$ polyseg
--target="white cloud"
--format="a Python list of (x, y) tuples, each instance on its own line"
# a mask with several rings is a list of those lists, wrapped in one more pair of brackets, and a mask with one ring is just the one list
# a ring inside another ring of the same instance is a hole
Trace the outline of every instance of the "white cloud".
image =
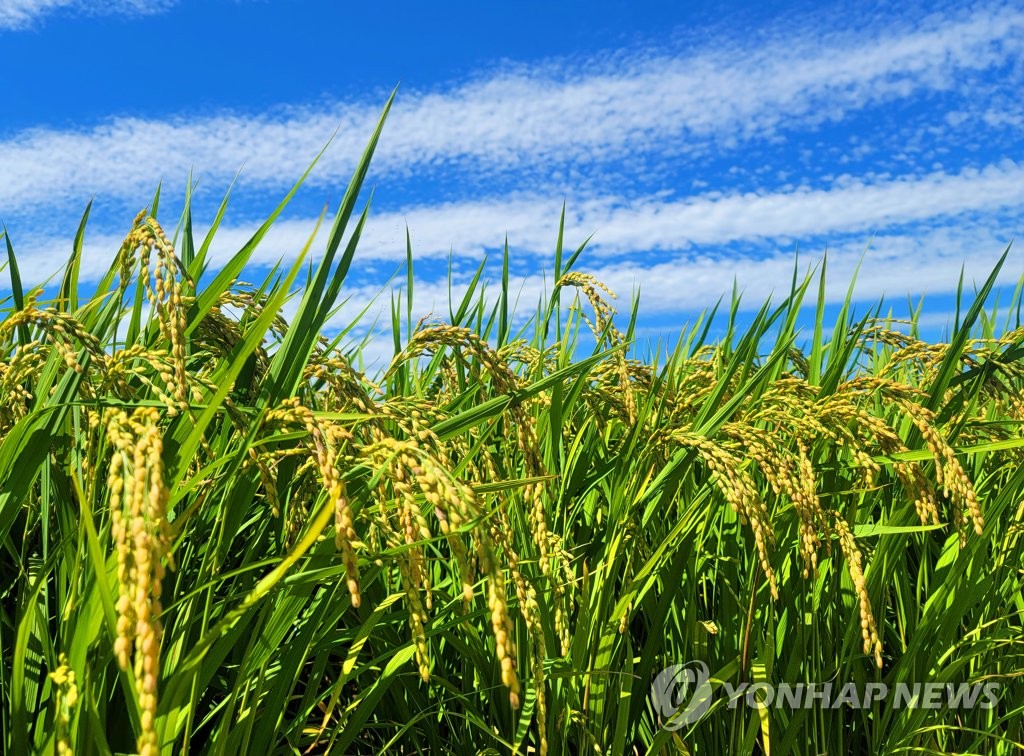
[[(421, 173), (445, 165), (491, 174), (505, 169), (527, 175), (561, 167), (594, 166), (651, 152), (663, 159), (688, 152), (727, 149), (786, 130), (805, 129), (871, 105), (921, 93), (956, 89), (965, 75), (1017, 60), (1024, 52), (1024, 12), (1004, 7), (870, 37), (847, 32), (822, 38), (793, 32), (755, 47), (741, 48), (729, 43), (675, 57), (652, 52), (575, 64), (564, 61), (505, 70), (440, 92), (401, 92), (386, 131), (374, 168), (395, 175)], [(244, 164), (243, 185), (266, 187), (286, 185), (296, 178), (339, 125), (340, 133), (313, 180), (335, 182), (348, 176), (376, 120), (381, 101), (362, 101), (318, 108), (294, 108), (271, 115), (230, 114), (162, 120), (116, 117), (105, 124), (82, 130), (29, 129), (0, 142), (0, 165), (4, 165), (4, 181), (0, 185), (0, 208), (8, 214), (93, 194), (124, 198), (149, 190), (159, 178), (180, 179), (194, 166), (207, 185), (227, 180)], [(9, 17), (29, 11), (61, 0), (7, 2)], [(153, 4), (140, 1), (121, 4), (142, 8)]]
[[(1006, 162), (956, 174), (940, 173), (873, 183), (846, 179), (831, 189), (800, 189), (788, 192), (739, 194), (706, 194), (675, 201), (653, 196), (633, 200), (611, 197), (570, 200), (566, 208), (567, 244), (574, 247), (593, 233), (592, 252), (605, 256), (662, 250), (709, 249), (740, 241), (816, 239), (862, 232), (865, 239), (871, 232), (925, 221), (934, 222), (977, 213), (989, 214), (1024, 204), (1024, 163)], [(359, 249), (360, 259), (403, 260), (405, 255), (405, 229), (408, 224), (416, 258), (457, 256), (476, 260), (502, 244), (506, 234), (514, 250), (546, 256), (553, 250), (561, 203), (558, 199), (523, 196), (410, 207), (396, 212), (372, 213)], [(313, 221), (288, 221), (275, 228), (257, 259), (268, 263), (301, 247), (311, 230)], [(250, 236), (251, 228), (232, 230), (221, 250), (237, 249)], [(1009, 228), (1006, 235), (1020, 230)]]
[[(735, 264), (730, 255), (723, 254), (725, 246), (740, 241), (760, 250), (784, 249), (787, 261), (794, 243), (841, 241), (858, 234), (861, 248), (872, 234), (892, 238), (898, 228), (924, 229), (934, 241), (943, 223), (955, 218), (959, 228), (986, 228), (1005, 242), (1021, 228), (998, 226), (998, 212), (1024, 204), (1024, 165), (1008, 160), (982, 169), (872, 182), (845, 179), (832, 188), (763, 194), (709, 194), (676, 201), (653, 197), (630, 200), (608, 197), (568, 202), (566, 209), (566, 247), (575, 247), (593, 234), (589, 257), (607, 266), (614, 258), (628, 258), (635, 253), (686, 253), (691, 259), (724, 258), (722, 264)], [(459, 260), (476, 261), (503, 244), (506, 234), (516, 255), (526, 254), (532, 264), (549, 257), (554, 247), (561, 201), (525, 196), (410, 208), (394, 212), (372, 213), (356, 253), (362, 264), (374, 261), (399, 262), (406, 256), (406, 228), (408, 223), (415, 259), (454, 257)], [(275, 223), (251, 259), (255, 265), (270, 265), (281, 259), (292, 261), (312, 233), (313, 219), (285, 219)], [(71, 245), (68, 239), (13, 239), (19, 256), (31, 261), (31, 269), (44, 276), (66, 261)], [(82, 267), (82, 278), (96, 280), (107, 270), (120, 244), (120, 236), (88, 236)], [(211, 263), (218, 265), (243, 246), (255, 232), (256, 224), (221, 227), (211, 248)], [(325, 223), (316, 242), (323, 247), (329, 223)], [(955, 249), (961, 252), (967, 237), (961, 236)], [(928, 257), (938, 253), (915, 247)], [(195, 233), (201, 239), (206, 230), (200, 226)]]
[(41, 18), (59, 10), (73, 10), (77, 12), (93, 14), (150, 13), (162, 11), (175, 0), (110, 0), (102, 3), (88, 2), (84, 0), (0, 0), (0, 30), (6, 29), (15, 30), (24, 28)]
[[(961, 229), (916, 230), (908, 234), (880, 235), (868, 243), (867, 238), (829, 246), (826, 293), (826, 303), (843, 302), (859, 263), (864, 259), (856, 278), (855, 301), (876, 302), (883, 297), (899, 305), (909, 296), (949, 294), (955, 290), (962, 266), (969, 292), (973, 282), (982, 283), (1007, 245), (1007, 240), (976, 227)], [(761, 258), (725, 258), (705, 256), (672, 255), (652, 266), (625, 262), (600, 265), (592, 272), (628, 301), (631, 292), (639, 287), (643, 311), (648, 315), (698, 311), (712, 305), (719, 296), (728, 296), (735, 280), (744, 296), (744, 309), (757, 309), (769, 296), (778, 301), (790, 289), (795, 261), (791, 249), (777, 250)], [(1019, 251), (1013, 253), (999, 280), (1004, 284), (1014, 284), (1024, 271), (1024, 258)], [(817, 248), (802, 256), (801, 273), (820, 259), (824, 250)]]
[[(747, 291), (751, 306), (788, 287), (792, 272), (794, 239), (814, 256), (826, 245), (833, 251), (832, 281), (847, 281), (873, 234), (872, 250), (859, 279), (859, 297), (869, 299), (888, 294), (949, 292), (955, 287), (961, 265), (967, 262), (968, 279), (982, 279), (1017, 228), (1000, 228), (998, 212), (1024, 202), (1024, 165), (1008, 161), (979, 170), (874, 183), (847, 181), (830, 190), (803, 190), (770, 194), (705, 195), (677, 202), (655, 197), (631, 201), (605, 197), (568, 204), (566, 242), (572, 248), (592, 233), (596, 234), (582, 265), (628, 297), (633, 287), (642, 286), (645, 312), (667, 313), (703, 307), (730, 289), (735, 276)], [(357, 252), (358, 303), (365, 304), (385, 279), (369, 285), (365, 266), (376, 261), (399, 263), (405, 256), (405, 223), (409, 224), (416, 259), (453, 257), (473, 263), (501, 244), (507, 231), (516, 264), (526, 261), (532, 270), (551, 257), (561, 204), (543, 199), (524, 197), (411, 208), (403, 212), (372, 214)], [(313, 229), (313, 220), (294, 219), (277, 222), (251, 259), (258, 266), (293, 260)], [(37, 242), (16, 243), (24, 277), (49, 275), (64, 263), (70, 248), (69, 240)], [(119, 236), (87, 237), (82, 277), (96, 280), (106, 271), (119, 245)], [(213, 264), (220, 264), (244, 244), (256, 229), (253, 225), (221, 228), (211, 250)], [(428, 282), (416, 295), (425, 308), (438, 307), (437, 296), (447, 297), (446, 284)], [(536, 274), (522, 281), (531, 292), (524, 301), (532, 303), (543, 279)], [(743, 241), (749, 250), (743, 256), (727, 252), (726, 245)], [(1017, 253), (1006, 273), (1013, 279), (1023, 267)], [(845, 296), (845, 284), (828, 292), (833, 301)], [(314, 251), (322, 248), (326, 231), (322, 229)], [(648, 253), (639, 260), (633, 251)], [(660, 256), (651, 262), (651, 249)]]

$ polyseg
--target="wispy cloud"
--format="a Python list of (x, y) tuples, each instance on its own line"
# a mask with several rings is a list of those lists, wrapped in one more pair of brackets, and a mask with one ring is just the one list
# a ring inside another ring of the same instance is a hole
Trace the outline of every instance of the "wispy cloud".
[[(508, 170), (518, 175), (569, 176), (578, 171), (651, 153), (656, 159), (726, 149), (839, 120), (852, 111), (921, 93), (955, 91), (969, 74), (1017, 61), (1024, 52), (1024, 11), (1002, 6), (867, 37), (848, 32), (819, 38), (798, 33), (775, 37), (750, 50), (727, 42), (706, 51), (688, 51), (676, 56), (634, 50), (609, 60), (553, 61), (541, 65), (500, 69), (480, 79), (436, 91), (402, 91), (387, 127), (374, 169), (384, 174), (407, 176), (449, 166), (478, 177)], [(243, 186), (280, 187), (298, 175), (337, 127), (340, 131), (313, 180), (333, 183), (349, 173), (378, 114), (380, 98), (316, 107), (290, 108), (271, 115), (222, 114), (161, 120), (119, 117), (85, 130), (29, 129), (0, 142), (4, 179), (0, 187), (0, 206), (7, 214), (93, 194), (125, 198), (151, 188), (160, 177), (180, 179), (194, 166), (208, 184), (226, 181), (243, 164)], [(8, 0), (6, 14), (12, 19), (55, 4), (60, 0)], [(155, 5), (138, 0), (120, 5), (143, 8)]]
[(0, 30), (16, 30), (25, 28), (42, 18), (58, 11), (68, 11), (91, 14), (135, 14), (159, 12), (173, 4), (174, 0), (111, 0), (101, 3), (89, 2), (85, 0), (0, 0)]
[[(633, 200), (602, 196), (568, 203), (567, 224), (571, 238), (582, 239), (593, 234), (592, 248), (602, 255), (721, 246), (740, 241), (820, 239), (859, 232), (864, 234), (921, 221), (937, 222), (977, 212), (988, 213), (1019, 207), (1024, 200), (1024, 164), (1009, 161), (952, 175), (943, 173), (871, 183), (848, 178), (827, 189), (800, 189), (788, 192), (736, 194), (708, 194), (675, 201), (652, 196)], [(557, 198), (513, 197), (416, 207), (374, 216), (361, 249), (361, 255), (400, 260), (405, 254), (405, 228), (408, 223), (416, 253), (421, 256), (478, 255), (501, 244), (505, 233), (517, 248), (547, 254), (551, 248), (561, 203)]]
[[(567, 205), (567, 242), (574, 246), (593, 234), (587, 259), (595, 272), (626, 293), (639, 285), (652, 312), (694, 307), (728, 290), (735, 278), (750, 289), (753, 300), (790, 281), (794, 241), (814, 255), (829, 247), (837, 259), (837, 281), (851, 272), (873, 236), (872, 266), (861, 277), (860, 295), (871, 299), (886, 291), (897, 294), (951, 291), (966, 258), (969, 272), (981, 277), (1017, 228), (997, 232), (999, 212), (1024, 203), (1024, 165), (1007, 161), (984, 169), (873, 183), (849, 180), (827, 190), (803, 190), (766, 194), (706, 195), (676, 202), (656, 197), (629, 200), (605, 197)], [(357, 253), (362, 267), (377, 260), (395, 264), (404, 260), (407, 223), (417, 260), (454, 256), (461, 260), (478, 261), (501, 245), (506, 234), (516, 257), (515, 267), (535, 270), (552, 252), (561, 205), (551, 198), (525, 197), (417, 207), (371, 215)], [(265, 266), (294, 259), (313, 231), (312, 219), (290, 219), (276, 223), (255, 253), (252, 263)], [(18, 255), (33, 271), (55, 271), (68, 258), (69, 239), (19, 242)], [(82, 275), (98, 278), (109, 266), (120, 241), (116, 235), (89, 236)], [(221, 228), (211, 249), (214, 264), (222, 263), (251, 237), (254, 224)], [(736, 251), (736, 243), (748, 243), (749, 252)]]

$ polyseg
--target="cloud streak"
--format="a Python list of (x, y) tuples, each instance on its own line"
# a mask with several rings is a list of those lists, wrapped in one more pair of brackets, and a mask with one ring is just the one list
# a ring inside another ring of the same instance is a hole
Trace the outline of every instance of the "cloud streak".
[(77, 13), (98, 14), (148, 14), (162, 11), (173, 4), (173, 0), (112, 0), (102, 3), (88, 2), (84, 0), (0, 0), (0, 30), (20, 30), (30, 26), (39, 20), (58, 11), (72, 11)]
[[(755, 299), (791, 275), (793, 243), (820, 253), (826, 246), (850, 262), (848, 274), (874, 234), (874, 266), (861, 277), (864, 296), (879, 296), (887, 283), (906, 280), (907, 291), (948, 291), (954, 287), (964, 258), (985, 261), (975, 272), (980, 275), (1017, 229), (997, 233), (999, 213), (1024, 203), (1024, 164), (1005, 161), (982, 169), (871, 183), (849, 179), (830, 189), (753, 194), (713, 194), (677, 201), (652, 196), (631, 201), (610, 197), (586, 200), (567, 206), (566, 243), (575, 246), (593, 233), (587, 260), (620, 289), (642, 285), (651, 298), (648, 304), (656, 311), (699, 304), (687, 292), (701, 298), (726, 292), (735, 276), (749, 282)], [(559, 202), (537, 196), (413, 207), (401, 211), (372, 213), (356, 254), (362, 266), (384, 261), (388, 270), (405, 259), (405, 230), (408, 223), (416, 260), (444, 259), (449, 255), (473, 265), (501, 245), (507, 232), (517, 268), (534, 269), (551, 254), (561, 207)], [(251, 258), (254, 265), (268, 266), (293, 260), (314, 229), (313, 219), (292, 219), (277, 222)], [(31, 241), (15, 245), (28, 270), (54, 272), (66, 261), (70, 240)], [(119, 236), (88, 236), (81, 274), (96, 280), (106, 271), (119, 244)], [(222, 227), (211, 246), (212, 264), (222, 264), (251, 237), (256, 225)], [(737, 254), (736, 243), (748, 243), (757, 254)], [(317, 243), (326, 241), (323, 228)], [(684, 281), (674, 271), (685, 270)]]
[[(853, 179), (829, 189), (723, 195), (713, 194), (679, 200), (596, 198), (571, 203), (566, 212), (570, 238), (582, 239), (594, 233), (592, 248), (604, 256), (635, 252), (721, 246), (739, 241), (812, 239), (859, 232), (864, 233), (922, 221), (937, 221), (979, 212), (990, 213), (1024, 204), (1024, 163), (1006, 162), (956, 174), (935, 173), (921, 178), (902, 178), (873, 184)], [(365, 255), (398, 260), (404, 255), (404, 227), (408, 223), (417, 255), (446, 256), (451, 249), (457, 254), (476, 256), (501, 244), (505, 232), (517, 247), (544, 253), (550, 249), (560, 207), (558, 200), (535, 198), (489, 200), (422, 207), (376, 216), (361, 250)]]
[[(655, 153), (660, 160), (776, 138), (781, 131), (807, 130), (877, 104), (922, 94), (957, 90), (970, 75), (1018, 60), (1024, 53), (1024, 12), (1011, 8), (995, 8), (944, 21), (910, 26), (869, 39), (841, 33), (813, 43), (800, 34), (775, 38), (752, 50), (728, 46), (671, 56), (641, 51), (615, 57), (614, 61), (551, 62), (508, 69), (440, 91), (400, 93), (374, 165), (380, 175), (411, 176), (448, 167), (479, 176), (508, 171), (522, 175), (593, 166)], [(271, 115), (226, 114), (161, 120), (121, 117), (84, 130), (29, 129), (0, 142), (0, 159), (5, 179), (0, 186), (0, 206), (5, 213), (24, 212), (61, 199), (80, 199), (84, 191), (124, 199), (150, 189), (159, 178), (182, 178), (194, 166), (207, 183), (226, 182), (243, 163), (242, 186), (280, 187), (298, 175), (338, 127), (339, 133), (313, 178), (314, 182), (335, 182), (347, 176), (376, 120), (381, 101), (361, 101), (311, 108), (290, 108)], [(7, 0), (7, 18), (19, 19), (55, 6), (62, 0)], [(162, 5), (139, 0), (120, 4), (142, 10)]]

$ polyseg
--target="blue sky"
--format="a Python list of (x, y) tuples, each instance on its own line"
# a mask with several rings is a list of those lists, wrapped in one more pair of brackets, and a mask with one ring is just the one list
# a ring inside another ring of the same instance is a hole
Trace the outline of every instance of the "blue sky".
[[(808, 265), (829, 250), (829, 301), (840, 301), (864, 252), (856, 299), (865, 307), (886, 293), (898, 309), (909, 295), (928, 295), (927, 324), (945, 324), (962, 265), (969, 281), (982, 279), (1021, 226), (1024, 191), (1024, 4), (854, 4), (622, 2), (423, 3), (355, 4), (306, 0), (120, 0), (102, 5), (71, 0), (0, 0), (0, 217), (9, 229), (26, 280), (40, 282), (64, 264), (81, 210), (95, 196), (82, 275), (93, 280), (105, 271), (132, 216), (163, 181), (162, 221), (173, 228), (190, 169), (197, 178), (196, 223), (202, 229), (239, 168), (241, 172), (214, 255), (223, 260), (242, 243), (337, 129), (339, 133), (297, 200), (255, 256), (258, 266), (295, 257), (324, 202), (336, 203), (387, 95), (401, 84), (371, 175), (374, 208), (347, 290), (351, 302), (339, 322), (374, 298), (402, 261), (407, 223), (417, 258), (419, 314), (447, 311), (446, 260), (451, 253), (457, 291), (486, 254), (494, 261), (507, 233), (515, 280), (528, 310), (543, 286), (563, 200), (570, 246), (594, 234), (580, 266), (617, 290), (623, 311), (636, 287), (641, 291), (642, 334), (666, 334), (739, 284), (751, 309), (789, 286), (796, 248)], [(1024, 256), (1013, 252), (1003, 281), (1012, 285), (1024, 269)]]

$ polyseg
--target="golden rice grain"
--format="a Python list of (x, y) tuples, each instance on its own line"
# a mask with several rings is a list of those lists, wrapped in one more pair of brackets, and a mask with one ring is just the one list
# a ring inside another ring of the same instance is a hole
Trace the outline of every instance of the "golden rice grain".
[(862, 555), (855, 542), (852, 530), (840, 513), (833, 511), (834, 527), (848, 566), (849, 573), (858, 599), (864, 654), (873, 655), (878, 669), (883, 667), (882, 648), (866, 586), (866, 582), (862, 565)]
[(61, 652), (58, 657), (58, 667), (48, 675), (56, 687), (56, 697), (57, 719), (55, 728), (56, 742), (56, 753), (60, 756), (70, 756), (73, 752), (70, 737), (71, 715), (78, 702), (78, 690), (75, 671), (71, 667), (65, 654)]
[(159, 412), (154, 408), (138, 408), (130, 415), (123, 411), (108, 410), (106, 420), (107, 437), (113, 451), (108, 478), (112, 529), (117, 551), (119, 587), (117, 633), (115, 655), (122, 669), (133, 670), (140, 708), (140, 729), (138, 744), (140, 754), (157, 754), (158, 745), (155, 727), (162, 627), (160, 621), (162, 584), (165, 560), (173, 570), (170, 527), (166, 518), (167, 491), (162, 460), (163, 445), (159, 427)]

